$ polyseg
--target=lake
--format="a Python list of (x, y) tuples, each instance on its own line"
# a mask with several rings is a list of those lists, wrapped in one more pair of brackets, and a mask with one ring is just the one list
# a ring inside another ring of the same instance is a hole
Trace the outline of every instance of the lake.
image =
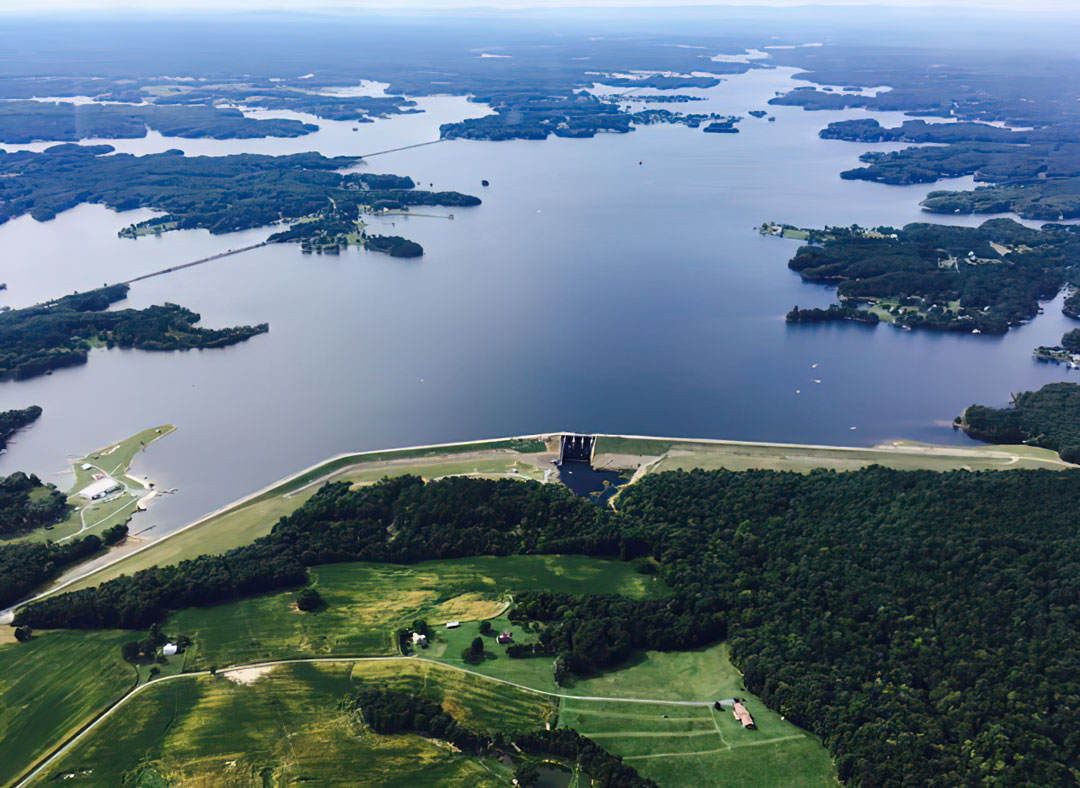
[[(1010, 393), (1069, 377), (1063, 368), (1033, 363), (1029, 352), (1037, 344), (1055, 344), (1071, 323), (1053, 302), (1037, 320), (1003, 337), (952, 335), (841, 324), (787, 326), (783, 315), (793, 306), (823, 306), (835, 300), (833, 290), (805, 284), (785, 266), (798, 243), (759, 235), (756, 228), (767, 219), (799, 225), (897, 225), (922, 220), (978, 223), (986, 217), (933, 217), (919, 212), (918, 201), (934, 188), (968, 188), (970, 179), (925, 186), (895, 187), (838, 178), (865, 150), (902, 148), (820, 140), (816, 133), (832, 120), (869, 116), (863, 111), (817, 112), (765, 105), (768, 98), (793, 84), (791, 69), (755, 70), (707, 91), (709, 111), (737, 114), (768, 108), (776, 123), (745, 117), (738, 135), (714, 135), (681, 126), (649, 126), (628, 134), (531, 142), (447, 142), (372, 158), (364, 167), (482, 196), (481, 207), (453, 210), (455, 218), (378, 218), (369, 230), (403, 235), (424, 245), (425, 257), (407, 261), (353, 249), (339, 256), (303, 256), (295, 245), (268, 247), (135, 284), (125, 307), (172, 301), (198, 310), (209, 327), (269, 321), (271, 333), (223, 350), (170, 353), (94, 350), (88, 365), (28, 381), (0, 383), (0, 407), (41, 404), (45, 414), (0, 457), (0, 473), (31, 469), (47, 480), (67, 484), (67, 460), (161, 422), (179, 429), (139, 458), (134, 470), (180, 492), (160, 499), (132, 527), (163, 533), (282, 476), (340, 452), (558, 430), (858, 445), (903, 438), (946, 444), (967, 441), (948, 424), (969, 403), (1005, 404)], [(153, 214), (147, 210), (121, 214), (85, 204), (41, 225), (26, 216), (0, 227), (0, 279), (10, 285), (0, 300), (18, 307), (263, 240), (268, 228), (217, 237), (195, 230), (136, 240), (116, 238), (117, 229)], [(113, 142), (119, 150), (142, 153), (173, 148), (206, 155), (238, 152), (359, 154), (436, 139), (438, 124), (487, 111), (460, 98), (421, 99), (425, 112), (357, 126), (279, 112), (320, 124), (320, 132), (303, 138), (223, 141), (150, 138)], [(902, 116), (877, 113), (883, 123), (894, 126)]]

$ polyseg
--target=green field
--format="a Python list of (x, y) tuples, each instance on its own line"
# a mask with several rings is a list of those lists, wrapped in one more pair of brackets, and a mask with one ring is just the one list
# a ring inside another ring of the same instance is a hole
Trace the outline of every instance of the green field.
[(976, 445), (952, 447), (934, 446), (907, 441), (898, 441), (871, 448), (720, 442), (699, 442), (668, 439), (628, 438), (602, 436), (597, 439), (595, 455), (610, 454), (661, 458), (648, 469), (652, 473), (671, 470), (712, 469), (745, 470), (760, 469), (808, 472), (814, 469), (855, 470), (875, 464), (902, 470), (923, 470), (944, 471), (964, 469), (971, 470), (1042, 469), (1061, 470), (1074, 467), (1062, 461), (1055, 452), (1027, 446), (994, 446)]
[[(414, 736), (378, 736), (360, 726), (357, 720), (339, 709), (338, 703), (357, 689), (358, 681), (376, 679), (436, 696), (443, 692), (441, 673), (391, 676), (368, 675), (365, 668), (342, 663), (282, 665), (246, 684), (223, 677), (185, 677), (152, 683), (38, 778), (36, 785), (59, 779), (66, 785), (106, 786), (218, 786), (353, 785), (422, 788), (440, 786), (507, 786), (509, 771), (496, 761), (461, 756), (444, 745)], [(475, 692), (453, 677), (445, 688), (451, 714), (455, 703), (477, 706), (500, 704), (513, 709), (514, 723), (539, 727), (550, 709), (547, 703), (501, 687), (495, 694), (483, 687)]]
[[(140, 501), (149, 492), (142, 481), (127, 474), (135, 455), (154, 442), (176, 430), (171, 424), (148, 429), (117, 443), (93, 452), (73, 462), (74, 481), (67, 493), (72, 510), (64, 521), (48, 529), (38, 529), (19, 538), (30, 541), (61, 541), (76, 535), (97, 534), (110, 527), (128, 522)], [(76, 494), (93, 482), (93, 473), (103, 473), (123, 483), (126, 490), (103, 501), (87, 501)], [(92, 467), (84, 470), (84, 464)]]
[(718, 712), (709, 705), (689, 706), (564, 699), (560, 711), (560, 724), (575, 728), (656, 781), (662, 788), (688, 786), (771, 788), (835, 788), (838, 784), (829, 755), (817, 739), (782, 719), (743, 689), (741, 677), (729, 661), (726, 644), (705, 649), (673, 653), (648, 652), (623, 669), (580, 682), (566, 692), (579, 695), (680, 700), (711, 701), (740, 697), (753, 716), (758, 729), (744, 730), (727, 707)]
[[(324, 566), (312, 570), (313, 582), (328, 605), (318, 613), (296, 611), (293, 590), (175, 614), (162, 627), (168, 636), (189, 635), (195, 642), (182, 659), (171, 658), (162, 678), (143, 684), (116, 711), (39, 776), (38, 781), (61, 779), (72, 784), (158, 786), (177, 785), (507, 785), (509, 770), (500, 763), (455, 755), (440, 744), (415, 737), (376, 737), (340, 711), (337, 703), (363, 683), (433, 698), (463, 723), (477, 729), (518, 733), (550, 724), (575, 728), (665, 787), (705, 786), (835, 787), (834, 767), (818, 740), (772, 713), (744, 689), (724, 644), (689, 652), (640, 654), (623, 667), (561, 687), (553, 683), (551, 658), (510, 659), (492, 637), (487, 638), (487, 658), (475, 666), (460, 656), (478, 632), (480, 620), (491, 620), (495, 632), (511, 628), (518, 643), (537, 636), (504, 618), (512, 593), (532, 588), (573, 593), (617, 593), (638, 598), (662, 593), (655, 576), (638, 574), (630, 563), (571, 556), (520, 556), (433, 561), (409, 566), (357, 563)], [(135, 672), (119, 660), (119, 645), (133, 634), (63, 632), (0, 648), (1, 676), (20, 675), (17, 685), (4, 685), (5, 743), (12, 774), (54, 747), (133, 684)], [(433, 627), (430, 647), (411, 657), (375, 657), (397, 653), (393, 633), (419, 616)], [(757, 720), (758, 730), (744, 731), (728, 710), (713, 711), (712, 702), (741, 697)], [(252, 663), (314, 658), (331, 661), (259, 666)], [(218, 676), (177, 674), (216, 667)], [(39, 741), (28, 757), (23, 741)], [(459, 628), (445, 629), (446, 620), (461, 620)]]
[(120, 644), (133, 638), (130, 633), (112, 631), (90, 632), (56, 631), (38, 634), (29, 642), (0, 645), (0, 785), (7, 784), (29, 765), (88, 722), (108, 705), (123, 696), (135, 683), (135, 671), (120, 659)]
[[(421, 617), (434, 627), (452, 619), (471, 622), (495, 616), (506, 607), (513, 592), (534, 589), (550, 589), (573, 593), (608, 592), (640, 597), (652, 593), (658, 581), (635, 572), (632, 564), (573, 556), (513, 556), (427, 562), (409, 566), (357, 563), (322, 566), (312, 570), (313, 583), (327, 604), (324, 610), (302, 614), (294, 607), (295, 591), (274, 593), (208, 608), (189, 608), (170, 617), (162, 629), (171, 635), (187, 635), (195, 640), (195, 655), (189, 657), (189, 669), (298, 657), (371, 656), (397, 653), (393, 635), (397, 628)], [(476, 628), (475, 622), (455, 632)]]

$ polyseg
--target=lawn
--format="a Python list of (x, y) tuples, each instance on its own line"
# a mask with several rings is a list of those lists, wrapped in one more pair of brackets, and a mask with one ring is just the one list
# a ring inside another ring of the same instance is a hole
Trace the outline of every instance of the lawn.
[(120, 645), (133, 637), (131, 633), (112, 631), (85, 632), (54, 631), (37, 634), (30, 642), (0, 645), (0, 784), (6, 784), (68, 736), (88, 722), (109, 704), (120, 697), (135, 684), (135, 670), (120, 659)]
[(658, 592), (655, 577), (637, 574), (632, 564), (574, 556), (510, 556), (426, 562), (408, 566), (360, 563), (321, 566), (312, 570), (313, 582), (327, 606), (319, 612), (303, 613), (294, 608), (295, 591), (274, 593), (209, 608), (191, 608), (173, 615), (163, 627), (171, 635), (186, 634), (196, 641), (195, 655), (189, 659), (189, 668), (220, 666), (272, 659), (323, 656), (376, 656), (396, 653), (394, 630), (422, 617), (435, 627), (449, 620), (476, 621), (497, 615), (506, 606), (512, 593), (522, 590), (547, 589), (577, 593), (617, 593), (639, 597)]
[[(40, 778), (39, 783), (62, 778), (65, 785), (214, 786), (354, 785), (395, 787), (476, 786), (508, 786), (507, 771), (496, 763), (457, 754), (444, 745), (414, 736), (378, 736), (364, 729), (355, 718), (339, 709), (339, 700), (352, 694), (362, 674), (348, 664), (283, 665), (245, 685), (223, 677), (184, 677), (151, 684)], [(431, 675), (427, 686), (437, 693), (439, 678)]]
[[(135, 511), (139, 500), (148, 492), (141, 481), (127, 475), (136, 454), (157, 440), (176, 430), (172, 425), (160, 425), (143, 431), (120, 442), (93, 452), (73, 462), (74, 481), (67, 493), (72, 510), (64, 521), (48, 529), (37, 529), (19, 539), (30, 541), (62, 541), (77, 534), (100, 533), (111, 526), (128, 522)], [(89, 502), (76, 494), (93, 482), (93, 473), (102, 473), (120, 480), (128, 489), (105, 500)], [(83, 465), (93, 466), (84, 470)]]
[(647, 652), (628, 667), (579, 682), (565, 691), (575, 695), (705, 701), (740, 698), (756, 720), (757, 730), (744, 730), (727, 707), (718, 711), (707, 705), (690, 706), (563, 699), (559, 723), (576, 729), (656, 781), (662, 788), (692, 786), (768, 788), (835, 788), (838, 784), (830, 757), (817, 739), (783, 719), (742, 688), (741, 677), (729, 661), (725, 643), (705, 649), (673, 653)]

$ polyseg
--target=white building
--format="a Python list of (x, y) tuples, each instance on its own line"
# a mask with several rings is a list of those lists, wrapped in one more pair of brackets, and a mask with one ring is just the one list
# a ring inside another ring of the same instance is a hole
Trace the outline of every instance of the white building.
[(455, 629), (461, 626), (459, 621), (450, 621), (445, 624), (447, 629)]
[(123, 485), (112, 477), (106, 476), (105, 477), (89, 485), (78, 493), (87, 500), (99, 500), (123, 489)]
[(162, 652), (164, 656), (172, 656), (178, 653), (178, 646), (174, 643), (166, 643), (163, 647)]

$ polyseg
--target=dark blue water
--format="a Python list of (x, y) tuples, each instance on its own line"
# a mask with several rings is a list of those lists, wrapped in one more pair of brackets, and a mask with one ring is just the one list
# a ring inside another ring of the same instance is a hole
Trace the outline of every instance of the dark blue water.
[[(26, 468), (61, 482), (66, 460), (153, 425), (171, 421), (179, 430), (138, 458), (135, 469), (180, 492), (158, 500), (140, 525), (167, 530), (307, 465), (340, 452), (548, 431), (572, 431), (866, 445), (900, 437), (938, 443), (966, 441), (949, 423), (969, 403), (1005, 404), (1010, 393), (1070, 377), (1062, 367), (1034, 364), (1029, 353), (1036, 344), (1056, 344), (1070, 323), (1053, 303), (1032, 324), (998, 338), (833, 324), (788, 326), (783, 315), (793, 306), (824, 306), (835, 299), (832, 290), (804, 284), (785, 267), (798, 243), (760, 236), (755, 228), (768, 219), (806, 226), (899, 224), (926, 219), (916, 205), (928, 190), (971, 183), (895, 187), (838, 178), (871, 146), (818, 139), (817, 131), (833, 119), (866, 116), (859, 111), (815, 113), (777, 106), (775, 123), (746, 118), (739, 135), (710, 135), (680, 126), (658, 126), (587, 140), (494, 143), (457, 141), (375, 158), (369, 168), (482, 195), (484, 206), (454, 210), (455, 220), (395, 217), (370, 228), (412, 237), (426, 248), (423, 259), (404, 261), (353, 250), (338, 257), (307, 257), (291, 246), (271, 247), (134, 285), (128, 303), (134, 307), (171, 300), (198, 310), (210, 326), (269, 321), (271, 333), (225, 350), (168, 354), (95, 350), (88, 365), (26, 382), (0, 384), (0, 408), (41, 404), (45, 415), (0, 458), (0, 473)], [(133, 241), (114, 237), (133, 218), (85, 205), (42, 225), (26, 217), (0, 227), (0, 280), (10, 283), (3, 300), (17, 305), (259, 241), (268, 230), (213, 237), (198, 230)], [(331, 154), (377, 150), (389, 140), (418, 141), (467, 108), (461, 101), (434, 112), (365, 125), (358, 133), (329, 122), (312, 139), (190, 142), (198, 152), (253, 150), (282, 153), (315, 148)], [(744, 115), (791, 82), (789, 72), (757, 71), (711, 90), (709, 111)], [(146, 139), (125, 146), (183, 146), (189, 141)]]
[(618, 490), (619, 485), (625, 485), (629, 481), (629, 477), (617, 471), (602, 471), (594, 469), (587, 462), (564, 462), (560, 468), (560, 479), (575, 495), (586, 498), (597, 503), (605, 503), (613, 497)]

